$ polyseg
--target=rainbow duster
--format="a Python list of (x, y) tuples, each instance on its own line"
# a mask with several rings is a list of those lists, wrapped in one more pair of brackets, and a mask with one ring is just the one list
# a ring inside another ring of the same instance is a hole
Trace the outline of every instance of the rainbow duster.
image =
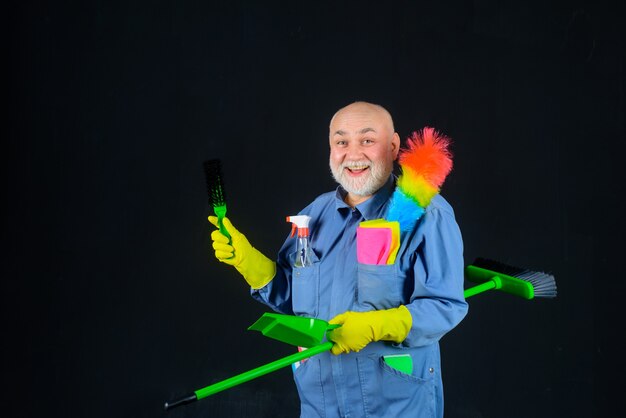
[(392, 196), (388, 213), (386, 220), (399, 222), (401, 232), (407, 232), (412, 230), (435, 195), (439, 193), (440, 188), (452, 168), (452, 156), (449, 150), (450, 139), (429, 126), (418, 132), (413, 132), (412, 136), (407, 139), (407, 149), (401, 150), (399, 158), (401, 173), (398, 179), (396, 188)]

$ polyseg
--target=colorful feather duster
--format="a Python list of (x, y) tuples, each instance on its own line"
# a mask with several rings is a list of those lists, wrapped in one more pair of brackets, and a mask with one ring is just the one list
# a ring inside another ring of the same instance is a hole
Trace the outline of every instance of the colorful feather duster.
[(397, 186), (392, 196), (388, 213), (386, 220), (399, 222), (401, 232), (407, 232), (412, 230), (435, 195), (439, 193), (440, 188), (452, 168), (452, 156), (449, 150), (450, 139), (429, 126), (418, 132), (414, 132), (407, 142), (407, 148), (400, 152), (399, 161), (401, 172), (397, 182)]

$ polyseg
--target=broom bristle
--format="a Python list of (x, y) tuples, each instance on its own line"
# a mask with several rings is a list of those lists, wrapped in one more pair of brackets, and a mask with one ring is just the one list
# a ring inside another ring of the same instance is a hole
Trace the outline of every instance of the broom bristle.
[(512, 266), (494, 260), (483, 258), (477, 258), (472, 264), (477, 267), (503, 274), (522, 280), (529, 282), (533, 287), (534, 297), (553, 298), (557, 296), (557, 288), (555, 279), (553, 275), (548, 273), (530, 270)]
[(209, 202), (210, 206), (214, 207), (225, 206), (226, 201), (223, 184), (223, 179), (221, 165), (221, 161), (218, 159), (214, 159), (203, 162)]

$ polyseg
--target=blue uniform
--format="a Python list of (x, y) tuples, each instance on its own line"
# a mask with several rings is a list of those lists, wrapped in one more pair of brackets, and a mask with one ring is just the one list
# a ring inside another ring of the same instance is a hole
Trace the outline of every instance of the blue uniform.
[[(335, 356), (327, 352), (310, 358), (293, 372), (301, 401), (301, 417), (443, 417), (443, 394), (438, 340), (461, 321), (467, 312), (467, 304), (463, 296), (463, 248), (461, 236), (452, 208), (440, 195), (435, 197), (412, 232), (404, 233), (395, 263), (391, 265), (367, 265), (358, 263), (356, 256), (356, 229), (360, 222), (385, 217), (396, 180), (392, 175), (385, 185), (373, 196), (353, 209), (344, 202), (345, 191), (340, 187), (336, 191), (321, 195), (299, 213), (310, 216), (310, 243), (313, 250), (313, 266), (300, 268), (293, 267), (296, 238), (288, 238), (278, 253), (276, 276), (267, 286), (251, 292), (254, 297), (280, 313), (328, 319), (346, 311), (367, 311), (394, 308), (405, 304), (412, 316), (412, 327), (406, 339), (400, 344), (382, 341), (371, 343), (359, 352)], [(413, 373), (406, 374), (389, 366), (382, 357), (394, 354), (410, 354), (413, 362)]]

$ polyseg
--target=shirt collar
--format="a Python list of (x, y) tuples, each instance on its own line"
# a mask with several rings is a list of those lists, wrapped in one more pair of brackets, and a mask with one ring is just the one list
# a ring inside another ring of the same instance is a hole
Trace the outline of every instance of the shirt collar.
[[(395, 177), (392, 173), (386, 182), (372, 197), (356, 206), (355, 209), (361, 213), (365, 220), (370, 220), (379, 218), (383, 208), (390, 198), (395, 186)], [(345, 203), (344, 199), (347, 193), (344, 188), (338, 185), (336, 192), (336, 207), (338, 210), (344, 208), (350, 209), (350, 206)]]

